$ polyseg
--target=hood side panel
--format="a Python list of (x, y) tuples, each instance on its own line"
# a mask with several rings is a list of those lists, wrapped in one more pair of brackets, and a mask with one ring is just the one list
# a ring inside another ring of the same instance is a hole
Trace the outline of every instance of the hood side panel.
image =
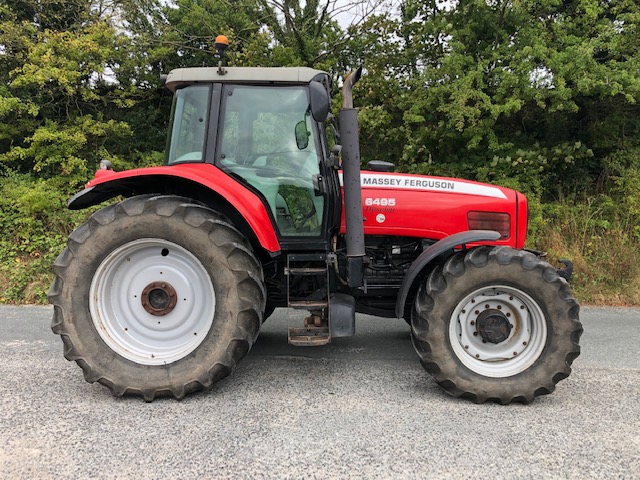
[[(524, 233), (520, 231), (516, 234), (518, 219), (516, 213), (516, 191), (504, 188), (465, 180), (406, 174), (393, 174), (378, 172), (362, 172), (362, 206), (364, 221), (365, 235), (383, 235), (428, 238), (437, 240), (459, 232), (469, 230), (467, 222), (467, 213), (471, 211), (508, 213), (511, 220), (511, 229), (509, 237), (491, 243), (514, 246), (524, 242)], [(345, 231), (343, 221), (340, 230)]]

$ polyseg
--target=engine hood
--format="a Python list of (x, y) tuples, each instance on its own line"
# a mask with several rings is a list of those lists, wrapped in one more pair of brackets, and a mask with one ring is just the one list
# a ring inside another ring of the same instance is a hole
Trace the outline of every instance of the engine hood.
[[(508, 215), (509, 226), (508, 233), (495, 243), (522, 249), (526, 234), (526, 215), (527, 209), (525, 196), (513, 190), (483, 183), (443, 177), (364, 171), (361, 173), (362, 195), (362, 208), (366, 235), (386, 235), (419, 237), (437, 240), (453, 234), (470, 229), (469, 214), (477, 216), (476, 212), (500, 213)], [(345, 231), (344, 221), (340, 230)]]

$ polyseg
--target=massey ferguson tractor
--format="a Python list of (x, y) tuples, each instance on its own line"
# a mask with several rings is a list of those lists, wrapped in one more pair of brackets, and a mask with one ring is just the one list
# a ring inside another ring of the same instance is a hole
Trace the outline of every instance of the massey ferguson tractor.
[[(159, 396), (184, 397), (228, 376), (256, 341), (262, 323), (279, 307), (308, 310), (304, 324), (289, 326), (288, 340), (293, 345), (320, 346), (355, 333), (356, 313), (404, 319), (411, 325), (411, 339), (423, 367), (447, 393), (477, 402), (530, 403), (536, 396), (550, 393), (571, 371), (571, 364), (580, 352), (579, 306), (569, 289), (570, 264), (559, 270), (546, 263), (537, 252), (524, 250), (528, 213), (526, 196), (512, 190), (465, 180), (395, 173), (391, 164), (373, 161), (361, 172), (357, 112), (353, 107), (352, 88), (362, 72), (355, 71), (344, 80), (338, 133), (332, 126), (329, 74), (309, 68), (226, 68), (221, 61), (219, 66), (171, 70), (164, 83), (174, 95), (164, 166), (114, 172), (105, 161), (93, 180), (67, 203), (70, 209), (83, 209), (119, 196), (120, 201), (95, 212), (69, 236), (68, 245), (55, 262), (49, 300), (54, 306), (52, 329), (63, 340), (65, 357), (81, 366), (86, 381), (103, 383), (115, 396), (140, 395), (148, 402)], [(220, 54), (227, 45), (219, 39)]]

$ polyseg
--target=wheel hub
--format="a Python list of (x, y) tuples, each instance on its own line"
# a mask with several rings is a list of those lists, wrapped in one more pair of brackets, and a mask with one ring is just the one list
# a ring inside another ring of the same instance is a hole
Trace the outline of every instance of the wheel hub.
[(485, 376), (501, 378), (517, 374), (523, 371), (537, 359), (544, 347), (547, 335), (545, 317), (539, 306), (527, 293), (513, 287), (497, 285), (479, 288), (462, 299), (452, 314), (454, 320), (450, 324), (450, 342), (457, 357), (468, 368)]
[(152, 282), (144, 288), (141, 297), (141, 303), (145, 310), (152, 315), (157, 316), (164, 316), (170, 313), (175, 307), (177, 303), (177, 295), (175, 289), (169, 284), (165, 282)]
[(184, 247), (161, 238), (140, 238), (116, 248), (105, 258), (96, 270), (91, 281), (89, 307), (94, 325), (103, 340), (112, 351), (129, 360), (141, 365), (166, 365), (179, 360), (195, 350), (203, 342), (211, 328), (216, 309), (216, 296), (210, 274), (197, 257)]
[(497, 310), (485, 310), (477, 317), (477, 328), (481, 338), (491, 343), (496, 344), (503, 342), (509, 337), (513, 327), (505, 315), (501, 312)]

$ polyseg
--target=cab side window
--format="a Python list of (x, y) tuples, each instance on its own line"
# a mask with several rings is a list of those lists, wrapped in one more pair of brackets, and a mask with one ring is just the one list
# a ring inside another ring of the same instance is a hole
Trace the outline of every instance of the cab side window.
[(185, 162), (192, 162), (203, 161), (209, 113), (210, 85), (193, 85), (176, 91), (173, 103), (172, 121), (167, 151), (167, 164)]

